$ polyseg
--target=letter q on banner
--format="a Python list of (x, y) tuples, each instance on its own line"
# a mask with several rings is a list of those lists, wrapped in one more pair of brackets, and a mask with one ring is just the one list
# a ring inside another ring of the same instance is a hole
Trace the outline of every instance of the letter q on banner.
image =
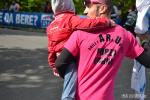
[(5, 13), (4, 16), (4, 23), (9, 24), (13, 24), (14, 20), (13, 22), (13, 14), (11, 13)]

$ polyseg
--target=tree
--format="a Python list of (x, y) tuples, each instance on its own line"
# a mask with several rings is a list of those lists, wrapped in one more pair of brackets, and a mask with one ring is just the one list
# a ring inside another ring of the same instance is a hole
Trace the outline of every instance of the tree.
[(84, 8), (84, 0), (73, 0), (75, 5), (76, 11), (78, 14), (83, 14)]
[(20, 3), (22, 7), (21, 11), (35, 12), (42, 12), (43, 10), (44, 3), (48, 0), (20, 0)]
[[(21, 11), (34, 12), (41, 12), (43, 11), (43, 7), (45, 3), (47, 0), (15, 0), (18, 1), (20, 3), (21, 7)], [(126, 13), (131, 5), (135, 4), (135, 0), (125, 0), (127, 1), (123, 0), (113, 0), (113, 1), (116, 5), (121, 4), (122, 4), (121, 9), (124, 15), (125, 12)], [(83, 1), (85, 0), (73, 0), (75, 5), (77, 14), (83, 14), (84, 8)], [(10, 5), (12, 1), (13, 0), (2, 0), (2, 2), (0, 2), (0, 9), (4, 9), (5, 5), (7, 5), (8, 9)]]

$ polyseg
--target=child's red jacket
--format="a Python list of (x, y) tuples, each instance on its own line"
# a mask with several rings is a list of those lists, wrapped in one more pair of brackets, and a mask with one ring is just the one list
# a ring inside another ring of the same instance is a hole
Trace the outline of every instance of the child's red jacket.
[(55, 63), (56, 57), (57, 59), (56, 53), (60, 53), (64, 45), (64, 44), (68, 39), (72, 33), (73, 31), (78, 30), (82, 30), (89, 31), (97, 29), (103, 29), (110, 26), (110, 21), (106, 18), (99, 18), (95, 19), (87, 18), (81, 18), (78, 16), (72, 13), (62, 13), (64, 14), (60, 14), (55, 17), (55, 18), (47, 28), (48, 44), (48, 62), (51, 68), (55, 68)]

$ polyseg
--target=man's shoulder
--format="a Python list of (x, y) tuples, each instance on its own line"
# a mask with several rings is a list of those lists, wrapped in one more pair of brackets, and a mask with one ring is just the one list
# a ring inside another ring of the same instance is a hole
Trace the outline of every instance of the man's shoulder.
[(102, 33), (106, 31), (108, 32), (109, 31), (124, 31), (125, 30), (122, 26), (118, 25), (115, 26), (110, 28), (103, 29), (102, 31), (102, 29), (94, 31), (90, 30), (92, 31), (86, 30), (88, 31), (83, 30), (85, 31), (81, 30), (77, 30), (72, 33), (79, 34), (91, 34), (89, 33), (95, 34), (99, 34), (100, 31)]
[(112, 29), (115, 29), (115, 31), (125, 31), (126, 29), (119, 25), (117, 25)]
[(78, 35), (82, 34), (83, 35), (90, 33), (85, 31), (79, 30), (77, 30), (72, 33), (74, 34), (78, 34)]
[(81, 35), (79, 34), (84, 35), (96, 34), (103, 33), (107, 32), (105, 33), (110, 32), (122, 32), (122, 31), (126, 32), (126, 31), (122, 26), (118, 25), (114, 26), (116, 27), (107, 28), (102, 30), (96, 31), (89, 31), (91, 32), (81, 30), (77, 30), (72, 33), (74, 34), (78, 34)]
[(79, 37), (77, 38), (82, 39), (88, 36), (88, 32), (86, 32), (81, 30), (77, 30), (73, 32), (72, 35), (74, 37)]
[(117, 24), (114, 28), (119, 29), (125, 29), (123, 27)]

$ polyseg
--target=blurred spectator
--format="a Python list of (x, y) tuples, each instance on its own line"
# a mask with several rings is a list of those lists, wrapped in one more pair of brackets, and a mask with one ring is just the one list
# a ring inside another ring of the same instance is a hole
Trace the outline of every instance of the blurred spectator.
[(133, 33), (134, 37), (135, 35), (134, 28), (136, 23), (137, 15), (137, 11), (135, 5), (133, 5), (133, 7), (132, 5), (128, 11), (127, 15), (126, 20), (123, 26), (125, 28), (132, 33)]
[(20, 5), (14, 0), (12, 2), (12, 3), (9, 8), (9, 11), (14, 12), (18, 12), (20, 9)]
[(44, 12), (47, 13), (52, 13), (51, 3), (48, 1), (46, 1), (46, 3), (44, 7)]
[(118, 24), (120, 24), (121, 20), (120, 18), (121, 12), (120, 8), (119, 10), (117, 6), (113, 4), (112, 6), (111, 13), (111, 19), (112, 19)]

